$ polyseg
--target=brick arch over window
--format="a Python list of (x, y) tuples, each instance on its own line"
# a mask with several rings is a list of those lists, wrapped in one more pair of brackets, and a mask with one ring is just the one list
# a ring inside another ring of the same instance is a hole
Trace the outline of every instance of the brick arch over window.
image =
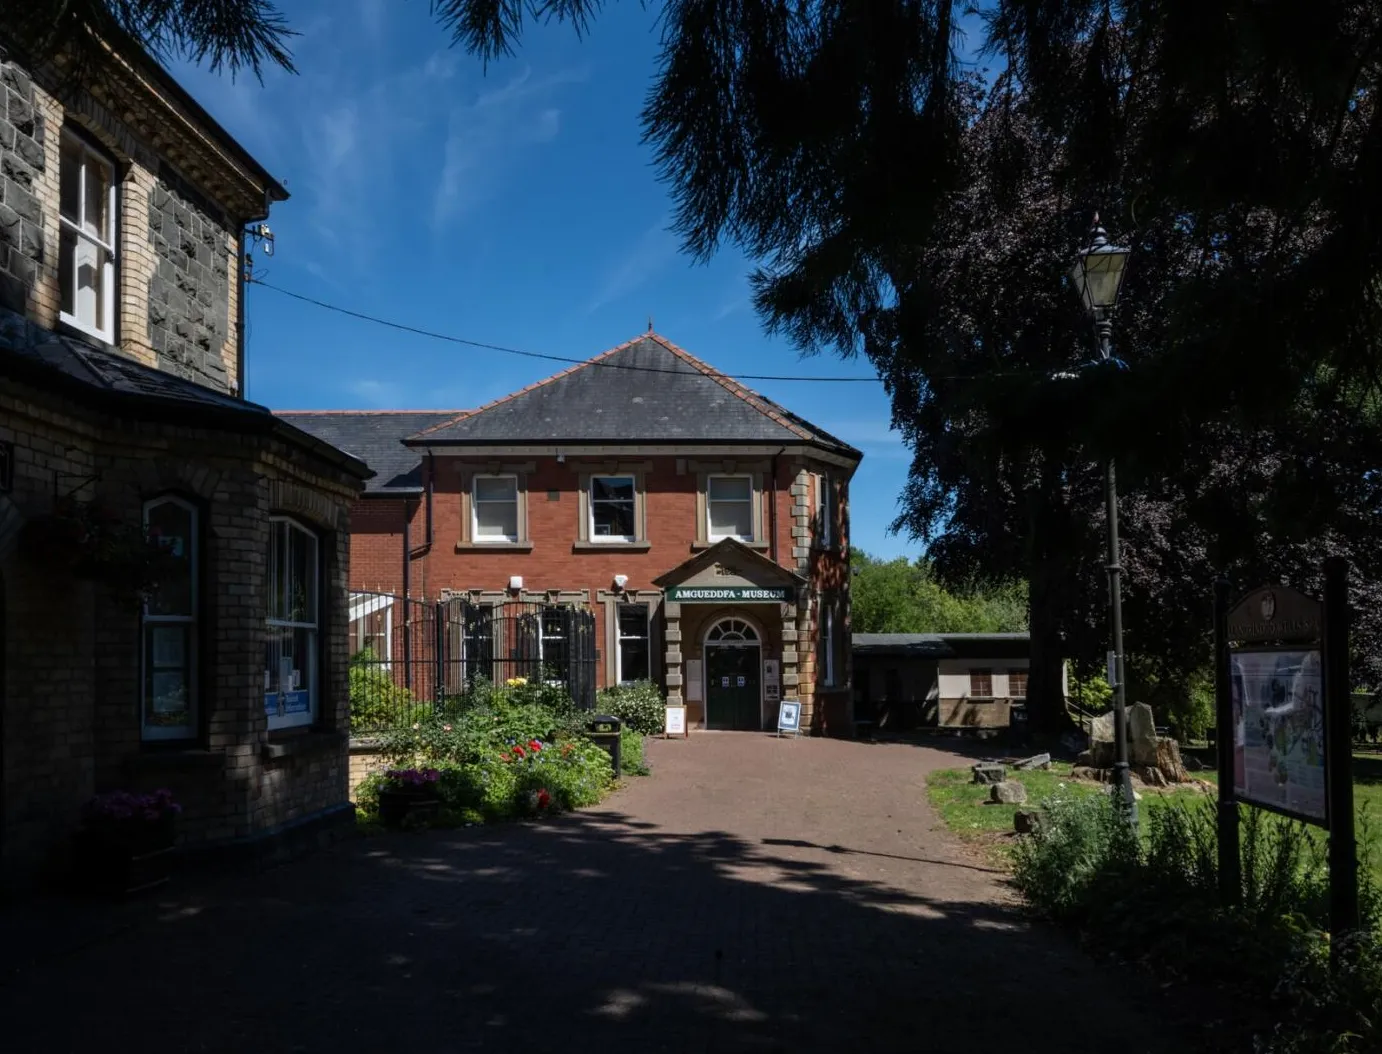
[(163, 493), (180, 493), (198, 498), (208, 502), (212, 501), (221, 480), (222, 472), (206, 465), (162, 459), (150, 459), (139, 463), (137, 479), (140, 490), (147, 498)]
[(291, 481), (273, 480), (270, 485), (270, 508), (277, 514), (289, 515), (304, 521), (305, 526), (327, 531), (348, 531), (348, 508), (326, 495)]

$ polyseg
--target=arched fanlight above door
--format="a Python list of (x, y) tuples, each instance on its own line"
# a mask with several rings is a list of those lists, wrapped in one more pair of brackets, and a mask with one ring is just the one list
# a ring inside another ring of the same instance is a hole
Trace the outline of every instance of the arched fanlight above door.
[(714, 625), (706, 636), (706, 642), (710, 644), (721, 643), (757, 643), (759, 639), (757, 632), (752, 626), (743, 620), (735, 618), (726, 618)]

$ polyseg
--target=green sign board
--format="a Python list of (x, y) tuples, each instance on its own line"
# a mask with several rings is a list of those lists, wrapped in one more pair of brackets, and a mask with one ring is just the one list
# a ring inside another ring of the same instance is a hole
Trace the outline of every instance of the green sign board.
[(666, 598), (667, 602), (695, 603), (735, 603), (756, 602), (791, 603), (795, 601), (795, 588), (790, 586), (766, 587), (738, 586), (730, 587), (674, 586), (667, 589)]

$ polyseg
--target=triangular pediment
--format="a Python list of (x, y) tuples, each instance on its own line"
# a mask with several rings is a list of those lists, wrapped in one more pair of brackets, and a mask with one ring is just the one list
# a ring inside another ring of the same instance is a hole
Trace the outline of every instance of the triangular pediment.
[(718, 542), (654, 579), (654, 584), (664, 588), (684, 587), (740, 589), (754, 588), (798, 590), (807, 584), (805, 578), (781, 566), (755, 550), (732, 538)]

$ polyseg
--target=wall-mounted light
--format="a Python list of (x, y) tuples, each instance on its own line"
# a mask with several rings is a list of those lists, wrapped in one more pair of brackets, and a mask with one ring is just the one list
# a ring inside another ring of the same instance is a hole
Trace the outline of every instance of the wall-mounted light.
[(509, 590), (516, 592), (523, 588), (523, 577), (518, 575), (512, 575), (509, 580)]
[(614, 588), (615, 592), (623, 592), (628, 581), (628, 575), (618, 574), (613, 577)]

